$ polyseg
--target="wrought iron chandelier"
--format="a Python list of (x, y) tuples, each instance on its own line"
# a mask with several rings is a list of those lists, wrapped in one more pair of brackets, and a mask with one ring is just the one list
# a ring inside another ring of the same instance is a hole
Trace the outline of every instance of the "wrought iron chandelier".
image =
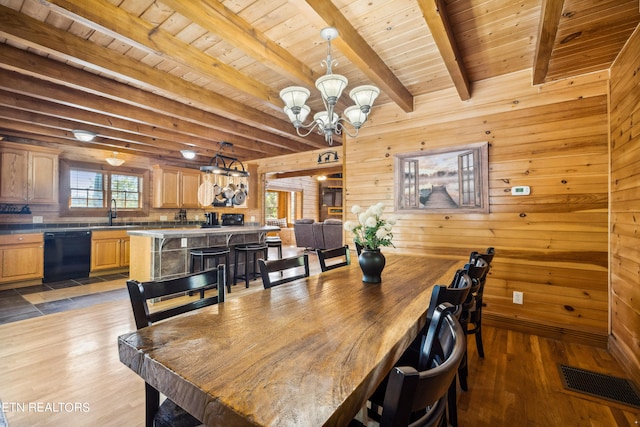
[[(240, 160), (238, 160), (233, 149), (233, 143), (222, 141), (219, 149), (211, 160), (208, 166), (200, 166), (200, 171), (220, 175), (238, 177), (247, 177), (250, 175)], [(226, 148), (230, 148), (233, 156), (228, 156), (221, 153)]]
[[(348, 83), (347, 77), (332, 73), (332, 66), (338, 64), (332, 59), (331, 48), (331, 43), (338, 35), (338, 30), (330, 26), (321, 30), (320, 36), (328, 42), (327, 58), (321, 62), (327, 69), (326, 74), (316, 80), (316, 87), (321, 93), (325, 111), (317, 112), (310, 123), (303, 124), (311, 110), (306, 104), (311, 92), (304, 87), (296, 86), (287, 87), (280, 92), (280, 97), (285, 103), (284, 111), (295, 128), (299, 136), (306, 137), (315, 129), (319, 135), (324, 135), (327, 143), (332, 146), (334, 134), (341, 135), (343, 131), (351, 137), (357, 136), (359, 129), (366, 121), (372, 106), (380, 91), (377, 87), (370, 85), (359, 86), (351, 90), (349, 96), (356, 104), (346, 108), (343, 113), (344, 117), (340, 117), (334, 111), (337, 102)], [(354, 128), (353, 134), (344, 125), (348, 124)]]

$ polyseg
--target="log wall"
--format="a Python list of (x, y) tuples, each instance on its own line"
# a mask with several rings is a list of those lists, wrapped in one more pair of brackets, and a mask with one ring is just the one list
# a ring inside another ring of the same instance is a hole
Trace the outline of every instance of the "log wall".
[[(317, 221), (319, 220), (319, 197), (317, 181), (309, 176), (313, 173), (320, 175), (322, 170), (333, 168), (342, 164), (341, 146), (335, 149), (340, 153), (338, 162), (326, 164), (318, 164), (318, 155), (328, 150), (323, 149), (251, 161), (247, 163), (256, 167), (261, 180), (267, 188), (282, 190), (296, 191), (303, 190), (303, 201), (302, 218), (311, 218)], [(269, 175), (281, 172), (296, 172), (298, 171), (310, 171), (309, 175), (290, 178), (270, 179)], [(264, 198), (263, 196), (260, 206), (264, 206)], [(262, 216), (264, 216), (264, 209), (261, 209)]]
[[(406, 114), (393, 105), (376, 108), (358, 138), (346, 141), (344, 156), (345, 169), (346, 219), (355, 219), (349, 210), (355, 203), (364, 207), (384, 201), (387, 215), (394, 213), (394, 159), (397, 154), (425, 151), (436, 148), (452, 147), (485, 141), (489, 142), (489, 190), (490, 214), (399, 213), (394, 232), (395, 247), (383, 250), (434, 255), (451, 254), (467, 257), (470, 251), (494, 246), (497, 253), (485, 292), (485, 321), (545, 335), (605, 345), (608, 333), (608, 118), (607, 111), (608, 73), (596, 73), (538, 86), (531, 86), (531, 74), (529, 70), (473, 84), (471, 101), (461, 102), (454, 91), (444, 91), (417, 98), (414, 113)], [(530, 185), (532, 195), (515, 197), (510, 194), (511, 186)], [(512, 302), (513, 291), (524, 292), (524, 304), (517, 305)]]
[(640, 194), (640, 55), (640, 28), (639, 26), (611, 68), (610, 94), (611, 148), (611, 281), (612, 351), (630, 367), (636, 383), (640, 383)]

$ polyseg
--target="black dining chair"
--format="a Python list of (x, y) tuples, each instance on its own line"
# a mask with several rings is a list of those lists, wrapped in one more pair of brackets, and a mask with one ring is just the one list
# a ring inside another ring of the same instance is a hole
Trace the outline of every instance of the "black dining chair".
[[(270, 260), (258, 259), (258, 263), (263, 283), (265, 289), (293, 281), (305, 277), (309, 277), (310, 271), (308, 253), (286, 258)], [(278, 273), (280, 278), (273, 281), (269, 275), (273, 273)]]
[(321, 269), (322, 272), (345, 266), (350, 265), (350, 253), (348, 244), (338, 248), (325, 249), (323, 250), (319, 249), (316, 251)]
[[(466, 300), (471, 289), (472, 281), (465, 269), (458, 269), (455, 273), (449, 285), (437, 285), (433, 287), (431, 297), (426, 316), (426, 325), (406, 350), (400, 358), (399, 363), (423, 369), (428, 363), (420, 361), (423, 356), (422, 343), (429, 331), (435, 311), (443, 304), (448, 304), (448, 310), (458, 321), (462, 316), (463, 304)], [(457, 383), (453, 377), (448, 394), (448, 416), (449, 424), (455, 427), (457, 426)], [(388, 379), (385, 379), (382, 384), (374, 393), (372, 399), (373, 402), (380, 402), (381, 398), (381, 392), (384, 388)], [(459, 366), (466, 362), (463, 356), (463, 359)], [(466, 355), (466, 343), (465, 345), (465, 357)], [(463, 335), (466, 342), (466, 336)]]
[[(397, 366), (392, 369), (386, 382), (381, 406), (371, 401), (371, 410), (367, 411), (370, 418), (379, 421), (380, 427), (395, 426), (447, 426), (446, 410), (450, 385), (454, 383), (457, 370), (464, 356), (466, 345), (464, 330), (454, 315), (455, 307), (447, 303), (436, 306), (427, 329), (427, 334), (422, 337), (419, 363), (415, 366)], [(356, 421), (350, 425), (359, 425)]]
[[(127, 285), (137, 329), (141, 329), (151, 325), (156, 322), (194, 310), (219, 303), (224, 301), (225, 265), (220, 263), (217, 268), (174, 279), (158, 281), (141, 282), (134, 280), (128, 280)], [(161, 406), (159, 400), (159, 392), (149, 384), (145, 382), (145, 414), (147, 427), (178, 426), (198, 426), (202, 423), (169, 399), (165, 399)], [(189, 299), (187, 303), (175, 304), (168, 307), (151, 311), (147, 301), (175, 295), (194, 293), (213, 286), (217, 286), (217, 295), (206, 297), (202, 294), (199, 299)]]
[(494, 247), (489, 247), (485, 253), (473, 252), (470, 255), (469, 265), (471, 266), (470, 273), (473, 277), (474, 283), (471, 294), (468, 301), (466, 310), (468, 314), (466, 334), (475, 336), (476, 346), (479, 356), (484, 359), (484, 349), (482, 339), (482, 327), (481, 323), (482, 319), (483, 295), (486, 279), (491, 269), (491, 264), (495, 254)]

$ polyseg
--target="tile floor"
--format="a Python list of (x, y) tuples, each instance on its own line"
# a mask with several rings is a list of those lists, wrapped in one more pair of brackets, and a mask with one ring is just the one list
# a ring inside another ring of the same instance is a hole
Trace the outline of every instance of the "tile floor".
[(31, 318), (78, 308), (82, 308), (105, 302), (128, 298), (125, 282), (128, 278), (128, 274), (112, 274), (104, 276), (74, 279), (0, 291), (0, 324), (8, 323)]
[[(0, 290), (0, 324), (4, 324), (74, 309), (82, 308), (106, 302), (129, 298), (126, 287), (127, 273), (122, 273), (93, 277), (68, 280), (12, 289)], [(310, 251), (310, 266), (311, 274), (317, 274), (320, 270), (315, 252)], [(300, 248), (283, 246), (283, 256), (294, 256), (304, 251)]]

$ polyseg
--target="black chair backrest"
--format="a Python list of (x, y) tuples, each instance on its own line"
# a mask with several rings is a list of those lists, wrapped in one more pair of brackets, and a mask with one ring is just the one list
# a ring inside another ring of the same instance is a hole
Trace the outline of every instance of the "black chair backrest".
[(486, 253), (482, 254), (480, 253), (475, 251), (470, 253), (470, 262), (471, 264), (472, 260), (480, 258), (484, 260), (486, 263), (490, 265), (493, 259), (495, 254), (495, 250), (493, 247), (489, 247), (488, 249), (487, 247)]
[(446, 302), (454, 306), (455, 311), (455, 315), (458, 319), (460, 316), (462, 304), (466, 301), (472, 285), (471, 279), (464, 268), (457, 270), (451, 283), (448, 287), (443, 285), (437, 285), (433, 288), (429, 306), (427, 310), (427, 325), (429, 324), (434, 312), (439, 305)]
[[(301, 255), (280, 259), (269, 260), (259, 259), (258, 262), (260, 269), (263, 285), (265, 289), (275, 286), (293, 281), (301, 278), (308, 277), (310, 273), (309, 268), (309, 263), (308, 254), (305, 253)], [(278, 272), (283, 272), (283, 278), (276, 280), (272, 280), (270, 277), (270, 273), (275, 273)], [(287, 275), (287, 270), (290, 270), (298, 274)], [(302, 273), (298, 272), (301, 268), (305, 269)]]
[(466, 343), (465, 334), (460, 324), (452, 314), (453, 307), (448, 304), (442, 304), (436, 309), (429, 326), (429, 335), (423, 339), (423, 352), (428, 353), (436, 351), (438, 357), (428, 357), (433, 361), (429, 367), (416, 369), (412, 367), (394, 367), (389, 377), (384, 399), (382, 416), (380, 426), (433, 426), (438, 425), (444, 416), (447, 394), (466, 351)]
[[(321, 269), (322, 272), (341, 267), (346, 266), (350, 264), (350, 254), (349, 247), (350, 246), (346, 245), (342, 247), (322, 250), (320, 249), (316, 251)], [(342, 261), (340, 262), (332, 262), (331, 264), (327, 264), (327, 260), (330, 260), (338, 258)]]
[[(137, 329), (149, 326), (153, 323), (180, 314), (224, 301), (225, 266), (221, 264), (217, 268), (174, 279), (158, 281), (140, 282), (133, 280), (127, 280), (127, 287), (130, 297)], [(218, 295), (191, 301), (187, 303), (150, 313), (147, 300), (154, 299), (176, 294), (198, 291), (213, 284), (217, 285)]]

